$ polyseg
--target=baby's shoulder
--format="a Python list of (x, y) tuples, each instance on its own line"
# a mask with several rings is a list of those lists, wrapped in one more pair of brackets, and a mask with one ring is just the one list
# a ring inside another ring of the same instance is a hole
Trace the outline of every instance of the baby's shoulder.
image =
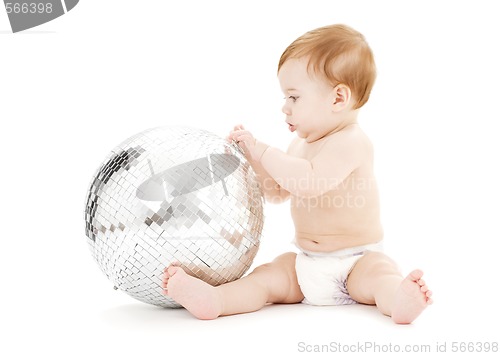
[(365, 162), (373, 160), (373, 146), (370, 139), (368, 137), (361, 129), (353, 128), (354, 129), (345, 130), (338, 132), (326, 138), (324, 143), (318, 152), (318, 158), (323, 157), (326, 159), (331, 159), (332, 157), (336, 157), (341, 160), (361, 162)]
[(348, 128), (347, 128), (327, 137), (326, 138), (324, 146), (325, 149), (337, 149), (340, 147), (345, 147), (351, 149), (372, 149), (372, 144), (370, 139), (358, 125), (354, 125)]

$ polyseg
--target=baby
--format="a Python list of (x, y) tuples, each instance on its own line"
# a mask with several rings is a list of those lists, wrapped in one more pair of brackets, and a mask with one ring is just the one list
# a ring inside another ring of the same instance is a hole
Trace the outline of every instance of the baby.
[(382, 252), (383, 231), (380, 220), (378, 191), (373, 171), (373, 150), (371, 142), (359, 126), (357, 120), (358, 111), (366, 103), (375, 80), (376, 71), (372, 52), (362, 34), (345, 25), (331, 25), (308, 32), (293, 42), (282, 55), (278, 67), (278, 77), (285, 99), (283, 110), (289, 130), (297, 134), (286, 153), (255, 139), (253, 135), (241, 125), (234, 127), (227, 138), (240, 144), (257, 175), (267, 201), (279, 203), (290, 199), (291, 213), (295, 227), (295, 243), (301, 253), (285, 253), (267, 264), (261, 265), (246, 276), (233, 282), (214, 287), (189, 275), (176, 263), (166, 267), (163, 282), (164, 292), (199, 319), (211, 319), (219, 316), (256, 311), (268, 303), (307, 303), (313, 305), (339, 305), (357, 303), (376, 305), (381, 312), (400, 324), (410, 323), (432, 302), (431, 293), (422, 278), (423, 272), (417, 269), (404, 278), (393, 261)]

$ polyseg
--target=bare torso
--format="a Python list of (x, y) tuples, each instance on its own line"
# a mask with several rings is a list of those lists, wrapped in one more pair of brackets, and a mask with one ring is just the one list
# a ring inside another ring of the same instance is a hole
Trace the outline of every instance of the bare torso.
[[(380, 220), (379, 198), (377, 186), (373, 171), (373, 151), (370, 141), (357, 125), (353, 130), (359, 130), (359, 135), (368, 148), (359, 166), (342, 182), (336, 188), (316, 197), (304, 198), (291, 195), (291, 214), (294, 222), (296, 234), (296, 243), (301, 249), (318, 252), (326, 252), (351, 247), (379, 242), (383, 239), (383, 231)], [(302, 139), (297, 139), (293, 141), (288, 151), (291, 155), (310, 160), (323, 148), (327, 140), (334, 140), (338, 137), (336, 133), (311, 143), (307, 143)]]

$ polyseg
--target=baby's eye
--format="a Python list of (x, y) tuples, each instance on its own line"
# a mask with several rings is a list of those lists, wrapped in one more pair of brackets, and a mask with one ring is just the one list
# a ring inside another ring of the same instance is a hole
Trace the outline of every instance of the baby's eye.
[(296, 101), (298, 98), (298, 96), (289, 96), (284, 98), (286, 101), (286, 99), (290, 99), (294, 102), (296, 102)]

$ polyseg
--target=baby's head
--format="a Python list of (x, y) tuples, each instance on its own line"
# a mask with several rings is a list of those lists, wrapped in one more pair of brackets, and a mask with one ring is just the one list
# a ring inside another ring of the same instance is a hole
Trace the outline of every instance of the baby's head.
[(353, 108), (357, 109), (361, 107), (367, 102), (376, 77), (376, 69), (372, 52), (363, 35), (350, 27), (343, 25), (330, 25), (307, 32), (289, 45), (280, 58), (278, 72), (287, 59), (308, 58), (308, 71), (324, 80), (333, 87), (342, 84), (350, 88), (354, 102)]

